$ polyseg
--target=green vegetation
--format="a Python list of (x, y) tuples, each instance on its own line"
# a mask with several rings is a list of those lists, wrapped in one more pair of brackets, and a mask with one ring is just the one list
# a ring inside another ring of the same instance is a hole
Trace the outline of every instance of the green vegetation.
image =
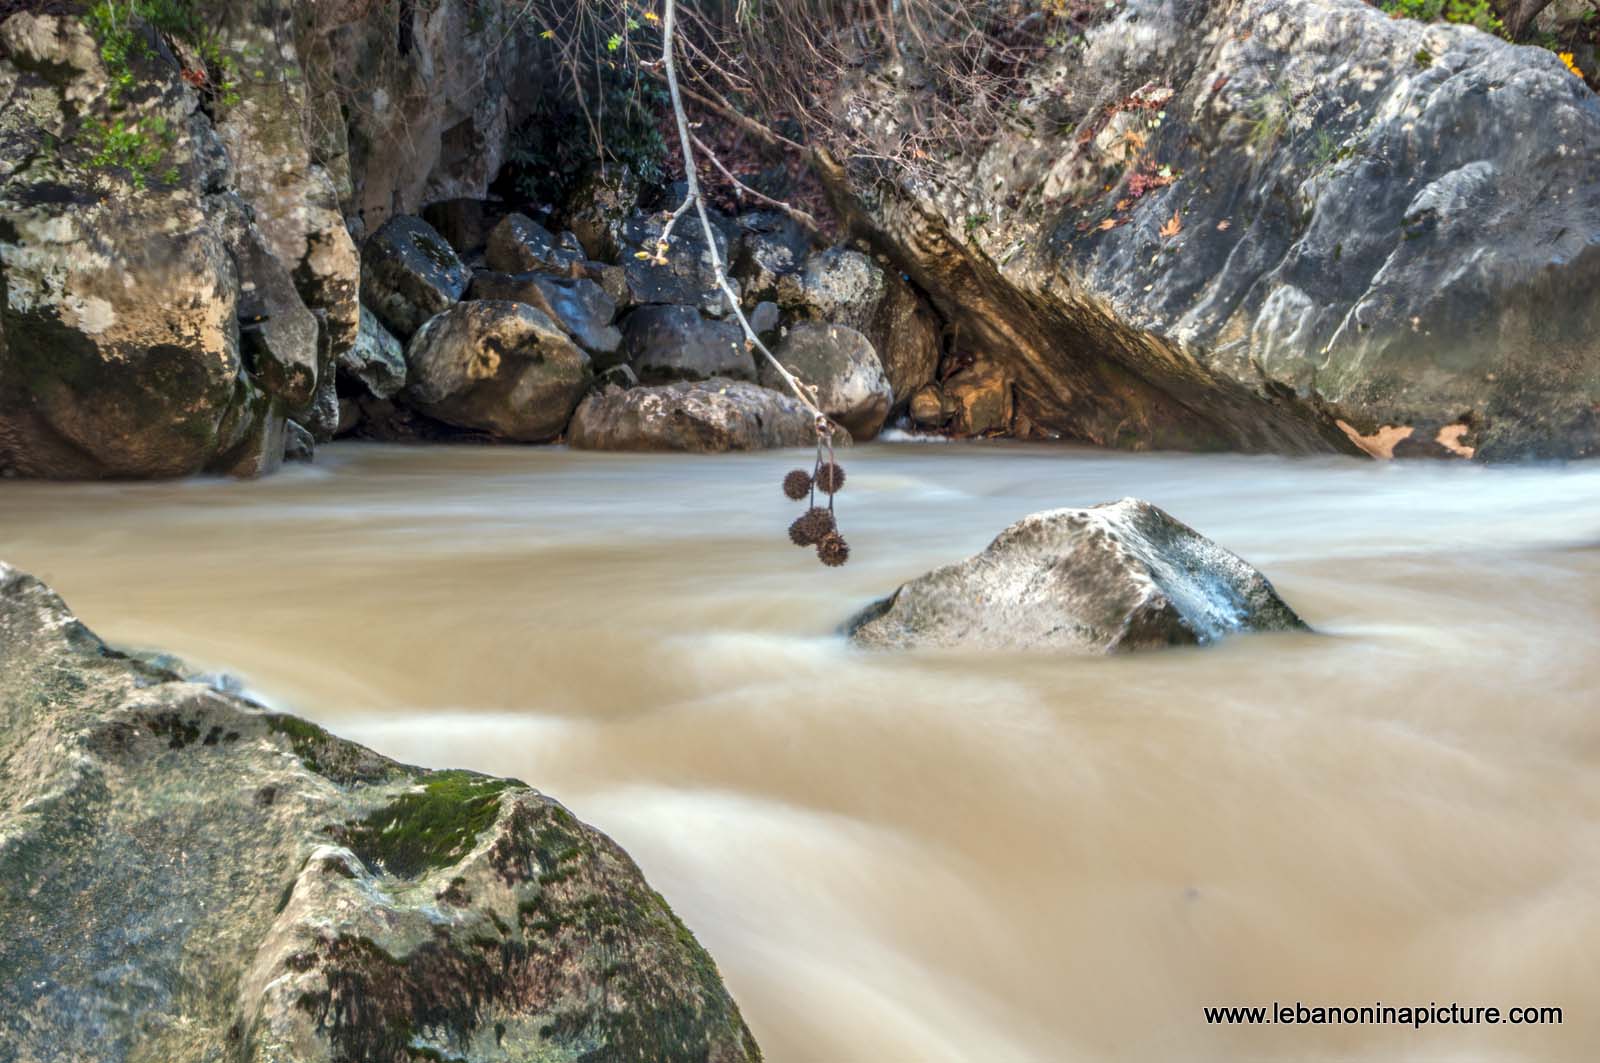
[(409, 792), (344, 831), (344, 842), (368, 865), (401, 877), (415, 877), (432, 868), (449, 866), (467, 855), (479, 835), (493, 823), (499, 811), (501, 793), (513, 784), (506, 780), (487, 777), (464, 771), (441, 771), (427, 776), (420, 790)]
[(1382, 0), (1381, 9), (1392, 15), (1427, 22), (1445, 22), (1472, 26), (1486, 33), (1504, 36), (1503, 24), (1488, 0)]
[(237, 64), (221, 45), (215, 26), (207, 22), (195, 0), (97, 0), (86, 13), (86, 22), (101, 44), (101, 56), (111, 78), (110, 102), (114, 108), (137, 81), (132, 66), (135, 61), (153, 55), (146, 28), (183, 42), (194, 48), (207, 68), (199, 82), (211, 89), (220, 102), (230, 106), (238, 102)]
[[(115, 117), (107, 121), (91, 119), (86, 125), (87, 136), (94, 153), (89, 162), (99, 169), (122, 168), (130, 171), (130, 179), (135, 188), (143, 189), (176, 140), (176, 134), (167, 120), (159, 115), (131, 120)], [(169, 184), (177, 181), (179, 174), (175, 167), (169, 167), (160, 174), (160, 179)]]

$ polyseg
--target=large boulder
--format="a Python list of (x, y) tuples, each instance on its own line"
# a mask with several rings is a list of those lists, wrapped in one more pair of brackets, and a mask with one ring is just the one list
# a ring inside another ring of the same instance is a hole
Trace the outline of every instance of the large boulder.
[(584, 278), (567, 278), (538, 273), (511, 274), (480, 270), (475, 275), (466, 297), (473, 300), (506, 300), (525, 303), (541, 310), (553, 319), (602, 366), (613, 364), (622, 342), (622, 334), (612, 323), (616, 313), (616, 303), (597, 282)]
[(1153, 505), (1133, 498), (1084, 509), (1059, 509), (1033, 514), (1008, 527), (979, 555), (920, 576), (859, 614), (847, 625), (851, 639), (860, 645), (889, 648), (968, 647), (994, 650), (1041, 649), (1090, 654), (1208, 643), (1234, 632), (1300, 630), (1306, 627), (1259, 571)]
[[(569, 429), (568, 440), (573, 448), (597, 450), (714, 452), (809, 446), (816, 441), (813, 415), (794, 398), (742, 381), (717, 379), (628, 389), (612, 386), (591, 394), (579, 405)], [(836, 445), (842, 441), (843, 431), (836, 433)]]
[[(1082, 45), (1048, 50), (1005, 95), (1019, 110), (989, 136), (955, 140), (890, 187), (879, 167), (823, 166), (852, 223), (912, 276), (973, 350), (1004, 362), (1017, 382), (1019, 412), (1040, 427), (1069, 438), (1116, 446), (1391, 452), (1382, 442), (1400, 436), (1485, 459), (1600, 453), (1600, 96), (1545, 49), (1514, 46), (1470, 27), (1397, 19), (1360, 0), (1126, 0), (1084, 29)], [(918, 112), (924, 80), (877, 77), (880, 61), (905, 66), (902, 56), (873, 56), (823, 100), (851, 128), (883, 131), (882, 150), (907, 137), (902, 116)]]
[(0, 1039), (10, 1060), (160, 1059), (171, 1063), (447, 1059), (473, 1063), (509, 1060), (647, 1059), (675, 1063), (754, 1061), (761, 1056), (710, 959), (621, 848), (553, 800), (514, 780), (404, 766), (293, 716), (274, 714), (228, 691), (108, 649), (41, 583), (0, 562), (0, 882)]
[(407, 383), (401, 395), (405, 403), (432, 418), (510, 441), (543, 442), (559, 435), (592, 381), (591, 361), (546, 314), (527, 304), (494, 300), (459, 303), (426, 323), (406, 347)]
[[(230, 182), (226, 157), (169, 53), (150, 48), (127, 60), (146, 90), (111, 113), (111, 82), (95, 40), (77, 19), (21, 12), (0, 22), (0, 295), (0, 475), (84, 478), (180, 476), (202, 471), (269, 470), (281, 455), (234, 461), (236, 449), (248, 439), (282, 440), (283, 401), (250, 378), (239, 352), (240, 266), (224, 232), (225, 197), (210, 194)], [(301, 325), (287, 321), (270, 346), (291, 364), (305, 355)], [(104, 141), (113, 125), (139, 146), (137, 152), (116, 151)], [(274, 385), (296, 395), (307, 381), (287, 371)], [(257, 279), (264, 279), (254, 245), (239, 248)]]
[(847, 326), (861, 332), (873, 345), (901, 409), (915, 391), (935, 378), (941, 353), (939, 325), (934, 314), (897, 271), (886, 270), (865, 253), (837, 246), (810, 255), (775, 280), (776, 300), (790, 318)]
[[(824, 413), (844, 427), (858, 442), (875, 437), (882, 427), (893, 402), (894, 394), (871, 343), (858, 331), (843, 325), (803, 322), (792, 327), (773, 353), (779, 362), (803, 383), (816, 389), (818, 404)], [(782, 389), (787, 386), (771, 364), (764, 361), (759, 370), (760, 381), (769, 388)]]
[(705, 380), (716, 377), (755, 381), (756, 366), (742, 330), (735, 322), (707, 320), (692, 306), (645, 306), (635, 310), (626, 320), (624, 338), (627, 361), (643, 383), (660, 383), (681, 380)]
[(491, 232), (488, 238), (486, 262), (490, 269), (502, 273), (515, 274), (539, 271), (567, 275), (588, 259), (581, 248), (566, 246), (544, 226), (521, 214), (513, 213), (502, 219)]
[(430, 226), (419, 217), (400, 215), (390, 219), (363, 246), (361, 300), (393, 334), (404, 341), (413, 335), (425, 322), (461, 299), (471, 281), (471, 274), (448, 243)]

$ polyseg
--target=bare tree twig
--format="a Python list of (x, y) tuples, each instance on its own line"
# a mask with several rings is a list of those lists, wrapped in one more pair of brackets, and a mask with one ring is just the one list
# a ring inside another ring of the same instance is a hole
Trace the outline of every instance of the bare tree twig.
[(834, 426), (817, 404), (810, 389), (795, 377), (764, 345), (751, 326), (728, 279), (718, 250), (714, 231), (706, 209), (698, 178), (694, 142), (680, 92), (675, 60), (676, 0), (664, 0), (662, 62), (684, 161), (688, 191), (685, 201), (674, 213), (674, 221), (692, 204), (696, 211), (705, 237), (715, 279), (749, 344), (759, 351), (784, 381), (798, 400), (814, 414), (819, 438), (825, 436), (831, 441)]
[(777, 209), (815, 234), (821, 233), (821, 227), (815, 218), (809, 213), (784, 202), (768, 196), (747, 185), (731, 172), (715, 153), (697, 136), (691, 135), (693, 142), (724, 177), (741, 193), (759, 202)]

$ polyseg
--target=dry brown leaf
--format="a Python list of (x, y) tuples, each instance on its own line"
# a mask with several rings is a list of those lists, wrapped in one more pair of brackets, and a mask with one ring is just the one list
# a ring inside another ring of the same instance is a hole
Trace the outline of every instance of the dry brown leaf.
[(1126, 211), (1131, 204), (1129, 199), (1124, 198), (1116, 202), (1115, 209), (1118, 211)]
[(1110, 218), (1106, 218), (1099, 223), (1098, 228), (1102, 231), (1110, 230), (1118, 225), (1117, 220)]
[(1170, 238), (1179, 234), (1182, 229), (1182, 223), (1180, 214), (1176, 209), (1171, 218), (1166, 221), (1161, 227), (1158, 235), (1162, 238)]
[(1231, 227), (1231, 222), (1227, 219), (1222, 219), (1216, 225), (1217, 231), (1226, 231)]

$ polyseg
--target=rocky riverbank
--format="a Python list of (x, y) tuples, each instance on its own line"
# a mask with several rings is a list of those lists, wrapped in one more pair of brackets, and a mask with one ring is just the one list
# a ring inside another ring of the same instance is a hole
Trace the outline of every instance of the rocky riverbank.
[(621, 849), (552, 800), (516, 780), (408, 767), (286, 715), (106, 648), (44, 584), (0, 562), (0, 923), (0, 1043), (4, 1058), (46, 1061), (120, 1058), (388, 1063), (426, 1059), (671, 1060), (728, 1063), (761, 1057), (712, 961)]
[[(1082, 440), (1110, 446), (1496, 458), (1582, 456), (1595, 449), (1600, 362), (1592, 289), (1600, 227), (1600, 102), (1553, 57), (1462, 27), (1392, 20), (1356, 0), (1219, 0), (1189, 7), (1129, 0), (1019, 73), (1016, 119), (887, 180), (816, 145), (814, 157), (845, 225), (834, 245), (775, 209), (713, 215), (715, 244), (755, 330), (816, 388), (826, 411), (858, 440), (895, 421), (952, 435)], [(209, 26), (150, 11), (120, 22), (46, 3), (13, 4), (0, 28), (0, 303), (0, 474), (74, 478), (260, 475), (332, 438), (455, 439), (699, 450), (789, 442), (809, 430), (733, 321), (691, 214), (660, 261), (656, 244), (678, 191), (619, 171), (579, 183), (564, 202), (539, 204), (494, 192), (516, 131), (559, 86), (534, 72), (548, 43), (506, 2), (444, 2), (394, 13), (359, 4), (238, 4)], [(859, 136), (894, 158), (927, 85), (865, 56), (816, 108), (851, 116)], [(701, 395), (727, 417), (755, 417), (756, 428), (709, 431), (682, 398)], [(635, 410), (668, 410), (642, 429)]]

